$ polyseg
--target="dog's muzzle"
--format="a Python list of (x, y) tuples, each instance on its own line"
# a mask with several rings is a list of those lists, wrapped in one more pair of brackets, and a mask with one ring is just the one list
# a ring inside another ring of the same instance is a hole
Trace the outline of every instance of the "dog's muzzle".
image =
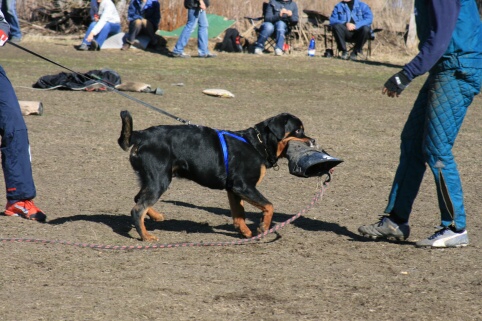
[(292, 140), (287, 145), (286, 156), (289, 161), (289, 168), (290, 174), (301, 177), (308, 177), (321, 176), (325, 174), (328, 174), (331, 169), (344, 161), (342, 160), (331, 156), (323, 151), (317, 150), (300, 141)]

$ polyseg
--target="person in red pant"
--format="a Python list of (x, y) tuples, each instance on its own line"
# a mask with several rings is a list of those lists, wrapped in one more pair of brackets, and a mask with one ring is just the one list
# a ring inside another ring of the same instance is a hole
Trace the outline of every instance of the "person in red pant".
[[(5, 70), (0, 65), (0, 124), (1, 146), (1, 154), (2, 166), (6, 188), (7, 205), (4, 214), (8, 216), (20, 216), (27, 219), (43, 222), (46, 220), (46, 216), (40, 209), (36, 207), (33, 201), (36, 195), (36, 190), (33, 179), (30, 157), (30, 149), (26, 124), (23, 118), (16, 94), (10, 81), (6, 75)], [(0, 46), (3, 46), (8, 39), (9, 29), (11, 28), (0, 11)]]

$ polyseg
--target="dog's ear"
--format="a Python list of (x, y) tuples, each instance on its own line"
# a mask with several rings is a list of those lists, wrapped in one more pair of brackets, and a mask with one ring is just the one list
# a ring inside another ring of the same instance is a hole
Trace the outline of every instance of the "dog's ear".
[(280, 141), (285, 138), (286, 134), (291, 132), (297, 129), (302, 128), (302, 122), (296, 117), (288, 113), (283, 113), (271, 118), (267, 122), (267, 126), (271, 132), (275, 135), (276, 138)]
[(287, 122), (290, 115), (285, 113), (278, 115), (268, 120), (267, 126), (271, 132), (275, 135), (276, 138), (280, 141), (284, 138), (286, 133), (285, 128), (285, 126)]

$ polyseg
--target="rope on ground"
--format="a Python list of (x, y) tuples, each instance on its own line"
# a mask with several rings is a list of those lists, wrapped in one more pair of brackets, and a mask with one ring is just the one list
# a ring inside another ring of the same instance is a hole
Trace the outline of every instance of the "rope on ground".
[(331, 178), (329, 174), (328, 177), (321, 185), (319, 190), (315, 194), (310, 203), (303, 209), (284, 222), (275, 225), (275, 226), (268, 230), (251, 238), (232, 241), (220, 242), (185, 242), (160, 244), (140, 245), (111, 245), (93, 244), (72, 242), (68, 241), (27, 238), (0, 238), (0, 242), (4, 243), (11, 242), (42, 244), (53, 244), (68, 245), (83, 248), (99, 249), (104, 250), (147, 250), (173, 248), (196, 247), (219, 246), (224, 246), (241, 245), (251, 243), (258, 241), (270, 234), (275, 233), (287, 225), (292, 223), (302, 215), (306, 214), (316, 203), (317, 201), (321, 200)]

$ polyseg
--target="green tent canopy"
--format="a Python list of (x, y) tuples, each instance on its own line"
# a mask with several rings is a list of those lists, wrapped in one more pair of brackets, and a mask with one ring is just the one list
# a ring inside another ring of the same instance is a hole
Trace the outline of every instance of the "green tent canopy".
[[(212, 14), (207, 14), (207, 18), (209, 26), (208, 33), (208, 38), (216, 38), (227, 29), (232, 26), (235, 22), (235, 20), (229, 20), (224, 17)], [(155, 34), (165, 37), (179, 37), (182, 31), (185, 26), (182, 26), (172, 31), (158, 30)], [(198, 32), (198, 26), (196, 26), (191, 34), (191, 38), (197, 38)]]

